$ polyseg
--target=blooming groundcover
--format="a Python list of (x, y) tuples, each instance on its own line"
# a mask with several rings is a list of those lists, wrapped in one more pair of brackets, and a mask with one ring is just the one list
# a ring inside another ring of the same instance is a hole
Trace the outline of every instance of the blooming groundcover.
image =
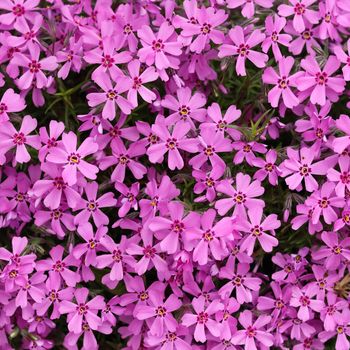
[(141, 1), (84, 0), (78, 1), (0, 0), (0, 349), (159, 349), (164, 350), (349, 349), (350, 323), (349, 297), (350, 223), (349, 193), (350, 187), (350, 120), (348, 116), (350, 68), (350, 8), (344, 0), (281, 0)]

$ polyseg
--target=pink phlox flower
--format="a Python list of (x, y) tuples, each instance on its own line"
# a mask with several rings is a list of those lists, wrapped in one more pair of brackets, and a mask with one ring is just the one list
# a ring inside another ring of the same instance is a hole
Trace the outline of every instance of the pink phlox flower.
[(92, 217), (96, 227), (99, 227), (108, 224), (109, 220), (106, 214), (101, 211), (101, 208), (106, 208), (115, 206), (117, 202), (112, 192), (108, 192), (97, 198), (98, 186), (97, 182), (93, 182), (89, 183), (83, 188), (86, 194), (87, 200), (81, 198), (77, 205), (74, 209), (77, 210), (83, 209), (74, 217), (74, 223), (80, 225), (88, 221)]
[(219, 295), (224, 299), (230, 296), (234, 288), (236, 292), (236, 298), (239, 304), (249, 303), (253, 301), (252, 291), (258, 291), (262, 282), (259, 278), (255, 277), (249, 272), (250, 268), (250, 265), (246, 263), (238, 263), (237, 265), (232, 261), (226, 264), (225, 266), (220, 269), (219, 277), (223, 279), (229, 279), (229, 281), (219, 289)]
[(227, 217), (215, 222), (217, 212), (213, 209), (209, 209), (204, 212), (200, 220), (201, 230), (195, 227), (190, 230), (191, 234), (185, 235), (184, 240), (189, 242), (185, 248), (193, 252), (193, 261), (198, 262), (199, 265), (206, 265), (211, 258), (215, 260), (220, 260), (228, 254), (225, 242), (225, 238), (229, 238), (233, 230), (233, 223), (231, 218)]
[(347, 309), (347, 304), (345, 300), (343, 300), (331, 291), (327, 293), (327, 303), (323, 309), (320, 314), (321, 319), (324, 323), (324, 327), (325, 331), (334, 331), (342, 319), (341, 311)]
[(111, 80), (107, 73), (101, 72), (93, 79), (99, 87), (104, 91), (102, 92), (93, 92), (88, 94), (87, 97), (88, 103), (90, 107), (95, 107), (103, 104), (102, 117), (106, 119), (113, 120), (116, 116), (116, 106), (118, 106), (122, 112), (128, 115), (130, 114), (133, 107), (131, 103), (124, 97), (121, 94), (127, 91), (131, 88), (131, 82), (127, 82), (127, 79), (123, 76), (118, 76), (116, 79), (116, 84), (113, 85)]
[(65, 128), (65, 126), (63, 122), (58, 122), (55, 120), (51, 120), (49, 124), (49, 133), (45, 127), (41, 127), (39, 131), (40, 139), (41, 143), (43, 144), (40, 149), (38, 157), (41, 162), (43, 162), (44, 161), (47, 154), (50, 150), (50, 149), (58, 146), (62, 143), (59, 139), (59, 138), (62, 134)]
[(223, 310), (224, 306), (218, 299), (213, 300), (208, 306), (205, 306), (205, 298), (201, 296), (192, 300), (192, 305), (195, 313), (185, 313), (182, 318), (182, 324), (187, 327), (195, 325), (195, 329), (193, 334), (195, 341), (203, 343), (207, 341), (206, 330), (210, 331), (208, 332), (215, 337), (219, 337), (221, 332), (220, 323), (216, 321), (213, 317), (219, 311)]
[(271, 47), (275, 59), (278, 61), (283, 57), (281, 52), (279, 46), (280, 45), (287, 47), (289, 46), (289, 42), (292, 40), (292, 36), (282, 32), (287, 22), (285, 18), (280, 17), (276, 14), (273, 16), (271, 15), (266, 18), (265, 23), (265, 27), (266, 37), (262, 44), (262, 49), (264, 53), (267, 53)]
[(271, 8), (273, 5), (273, 0), (227, 0), (227, 7), (230, 9), (234, 9), (238, 7), (242, 6), (242, 9), (241, 14), (245, 17), (249, 19), (253, 17), (255, 13), (255, 4), (264, 8)]
[(292, 296), (290, 301), (290, 305), (299, 309), (297, 314), (299, 319), (305, 322), (309, 320), (313, 317), (313, 311), (318, 312), (322, 310), (324, 306), (324, 302), (322, 300), (314, 299), (313, 298), (317, 293), (311, 288), (306, 287), (302, 289), (298, 287), (294, 287), (292, 292)]
[(116, 166), (111, 176), (111, 180), (114, 181), (123, 182), (125, 178), (126, 172), (127, 167), (136, 179), (141, 179), (147, 172), (146, 167), (138, 161), (132, 159), (138, 157), (145, 153), (145, 149), (144, 145), (140, 142), (135, 142), (130, 145), (127, 150), (122, 142), (119, 143), (115, 143), (112, 153), (113, 155), (102, 158), (99, 163), (100, 170), (104, 170), (113, 165), (117, 165)]
[(98, 329), (102, 322), (100, 317), (96, 314), (105, 307), (105, 302), (103, 296), (98, 295), (91, 299), (92, 300), (87, 301), (89, 292), (88, 288), (79, 288), (75, 290), (74, 295), (76, 302), (74, 303), (70, 301), (66, 300), (62, 300), (59, 307), (59, 312), (62, 314), (68, 314), (67, 318), (68, 324), (68, 330), (76, 334), (84, 330), (83, 326), (86, 322), (91, 329), (96, 330)]
[(235, 181), (234, 186), (232, 185), (230, 180), (224, 180), (219, 183), (216, 188), (218, 192), (226, 194), (229, 198), (220, 199), (216, 201), (215, 206), (221, 216), (224, 216), (230, 209), (234, 207), (233, 216), (241, 216), (246, 217), (246, 209), (259, 207), (263, 208), (265, 205), (263, 200), (255, 198), (260, 196), (264, 193), (264, 189), (261, 185), (260, 181), (256, 180), (251, 182), (251, 176), (241, 173), (237, 173)]
[(308, 222), (308, 232), (312, 235), (316, 233), (314, 232), (319, 232), (322, 230), (323, 226), (321, 222), (317, 222), (315, 225), (311, 219), (313, 215), (314, 207), (306, 205), (307, 204), (298, 204), (296, 208), (297, 214), (291, 221), (292, 227), (295, 230), (299, 229), (302, 225)]
[(320, 161), (314, 163), (314, 159), (316, 155), (312, 148), (303, 147), (299, 150), (295, 150), (289, 147), (287, 150), (288, 159), (282, 162), (280, 166), (282, 173), (282, 177), (284, 177), (289, 189), (300, 191), (302, 187), (301, 183), (304, 179), (306, 191), (312, 192), (318, 189), (318, 184), (313, 175), (325, 175), (330, 167), (333, 167), (337, 161), (337, 157), (332, 156)]
[[(281, 223), (277, 218), (277, 214), (269, 214), (262, 222), (263, 208), (259, 206), (248, 208), (248, 215), (249, 221), (243, 217), (238, 219), (234, 224), (234, 228), (239, 231), (247, 233), (243, 237), (243, 241), (240, 247), (242, 251), (247, 251), (247, 254), (251, 256), (253, 252), (256, 240), (258, 240), (262, 248), (266, 252), (271, 252), (278, 244), (278, 240), (274, 236), (275, 233), (274, 230), (280, 227)], [(266, 231), (270, 231), (271, 235), (267, 234)]]
[(25, 109), (26, 106), (25, 101), (19, 94), (15, 93), (13, 89), (10, 88), (5, 91), (1, 98), (0, 103), (0, 125), (4, 125), (4, 121), (5, 122), (9, 120), (9, 113), (18, 112), (20, 112)]
[(192, 129), (195, 129), (195, 127), (193, 119), (199, 122), (204, 122), (206, 114), (206, 110), (207, 109), (203, 108), (206, 102), (206, 98), (204, 94), (197, 92), (192, 95), (191, 89), (184, 87), (177, 90), (176, 93), (177, 98), (170, 94), (166, 95), (163, 101), (161, 102), (162, 106), (168, 109), (173, 112), (165, 119), (166, 126), (173, 125), (180, 120), (190, 123)]
[(332, 143), (333, 149), (336, 153), (340, 154), (342, 153), (347, 149), (350, 144), (350, 120), (349, 116), (342, 114), (340, 116), (335, 122), (337, 128), (346, 134), (346, 136), (342, 136), (340, 137), (334, 138)]
[(135, 317), (140, 320), (150, 320), (149, 332), (153, 335), (158, 336), (162, 336), (166, 330), (167, 331), (174, 332), (176, 329), (178, 324), (172, 313), (181, 307), (182, 303), (173, 293), (164, 301), (164, 293), (165, 285), (162, 291), (154, 290), (150, 290), (148, 294), (149, 298), (146, 305), (144, 304), (138, 304), (134, 311)]
[(58, 78), (66, 79), (70, 71), (73, 70), (78, 73), (80, 72), (82, 66), (82, 62), (83, 48), (82, 38), (76, 41), (74, 37), (69, 39), (69, 45), (63, 50), (57, 52), (56, 54), (58, 63), (63, 63), (57, 74)]
[(273, 335), (265, 330), (265, 327), (269, 324), (271, 320), (271, 316), (265, 315), (260, 315), (253, 323), (253, 314), (250, 310), (246, 310), (241, 312), (238, 319), (240, 324), (243, 326), (244, 330), (238, 330), (233, 336), (233, 343), (237, 345), (244, 345), (244, 350), (257, 349), (256, 343), (260, 343), (262, 347), (270, 348), (274, 343), (274, 339)]
[(58, 67), (57, 60), (56, 56), (49, 56), (44, 58), (40, 60), (40, 49), (37, 45), (29, 43), (28, 45), (29, 53), (29, 57), (19, 52), (15, 53), (11, 63), (18, 66), (23, 67), (24, 72), (17, 81), (17, 84), (20, 89), (23, 90), (30, 88), (33, 83), (36, 88), (41, 89), (48, 86), (49, 80), (43, 71), (54, 71)]
[(40, 0), (3, 0), (0, 5), (0, 10), (9, 11), (0, 15), (0, 22), (4, 25), (13, 25), (14, 28), (19, 31), (24, 26), (27, 21), (34, 23), (37, 17), (41, 17), (40, 13), (35, 11), (38, 11), (37, 5), (39, 5)]
[(171, 134), (165, 124), (162, 121), (153, 125), (152, 129), (157, 136), (159, 136), (160, 140), (157, 144), (153, 144), (147, 149), (147, 154), (151, 163), (159, 163), (163, 161), (165, 153), (168, 153), (168, 166), (170, 170), (182, 169), (184, 165), (184, 161), (179, 151), (180, 149), (190, 153), (194, 153), (198, 151), (198, 145), (199, 141), (195, 138), (185, 138), (191, 127), (190, 124), (183, 121), (180, 121), (175, 124)]
[(118, 214), (118, 216), (122, 218), (126, 216), (131, 209), (132, 209), (137, 212), (138, 208), (138, 201), (137, 197), (139, 193), (140, 189), (140, 183), (138, 182), (133, 183), (130, 187), (129, 187), (124, 184), (120, 182), (115, 182), (115, 188), (120, 194), (119, 199), (118, 197), (117, 207), (119, 207)]
[(98, 227), (95, 234), (91, 224), (87, 222), (82, 222), (78, 227), (77, 232), (78, 230), (79, 236), (86, 242), (80, 243), (75, 245), (72, 251), (73, 256), (78, 260), (84, 256), (83, 263), (87, 266), (96, 266), (97, 262), (96, 254), (102, 250), (101, 241), (107, 233), (107, 227), (103, 226)]
[(139, 94), (144, 101), (150, 103), (157, 98), (156, 94), (148, 88), (143, 85), (147, 83), (152, 82), (158, 79), (158, 74), (154, 68), (155, 67), (149, 67), (142, 71), (140, 70), (141, 66), (140, 62), (138, 60), (134, 60), (128, 63), (128, 69), (130, 77), (126, 77), (129, 85), (131, 82), (131, 87), (128, 91), (127, 98), (131, 104), (135, 107), (139, 106), (138, 105), (137, 95)]
[(305, 74), (297, 79), (297, 89), (302, 92), (299, 96), (301, 101), (302, 100), (309, 96), (311, 103), (323, 106), (326, 102), (326, 96), (332, 103), (338, 100), (340, 94), (345, 90), (345, 82), (342, 76), (331, 76), (337, 71), (340, 66), (340, 62), (336, 56), (330, 56), (322, 70), (313, 56), (308, 56), (301, 61), (301, 67), (305, 70)]
[(194, 235), (199, 231), (198, 227), (200, 222), (200, 215), (194, 211), (185, 216), (184, 213), (184, 207), (180, 202), (169, 202), (168, 207), (170, 218), (158, 216), (151, 219), (148, 225), (149, 229), (154, 233), (156, 237), (160, 242), (160, 248), (169, 254), (173, 254), (182, 248), (180, 242), (187, 239), (185, 238), (189, 235)]
[(320, 220), (321, 214), (326, 224), (331, 224), (338, 219), (338, 214), (333, 208), (343, 208), (345, 203), (344, 198), (337, 196), (334, 192), (335, 184), (331, 182), (327, 182), (322, 185), (321, 189), (312, 193), (312, 195), (305, 201), (305, 205), (313, 207), (311, 218), (313, 224), (317, 224)]
[(71, 186), (77, 183), (77, 171), (81, 172), (87, 179), (95, 180), (98, 169), (96, 166), (89, 163), (83, 159), (83, 158), (98, 151), (98, 145), (94, 142), (92, 138), (86, 138), (78, 148), (77, 145), (77, 135), (71, 131), (68, 133), (63, 133), (61, 147), (51, 148), (46, 158), (50, 162), (57, 164), (61, 164), (63, 166), (62, 179), (70, 186)]
[(289, 0), (291, 5), (284, 4), (278, 5), (278, 13), (280, 16), (287, 17), (294, 15), (293, 20), (293, 27), (297, 32), (301, 33), (306, 29), (305, 21), (309, 22), (316, 25), (319, 21), (319, 12), (309, 9), (312, 4), (316, 2), (316, 0)]
[(57, 281), (64, 281), (68, 286), (73, 287), (78, 283), (80, 278), (78, 274), (70, 269), (71, 266), (76, 266), (77, 262), (75, 258), (71, 255), (69, 255), (64, 258), (63, 259), (64, 249), (61, 245), (57, 245), (49, 251), (50, 258), (43, 260), (38, 261), (36, 267), (36, 271), (49, 271), (49, 278), (52, 278), (57, 284)]
[(268, 100), (272, 107), (278, 107), (279, 102), (282, 96), (283, 104), (288, 108), (292, 108), (298, 106), (300, 102), (296, 95), (295, 95), (291, 89), (291, 87), (297, 87), (297, 78), (300, 77), (300, 72), (290, 75), (290, 72), (295, 62), (292, 56), (282, 57), (281, 58), (278, 63), (279, 67), (279, 74), (271, 67), (266, 68), (263, 74), (262, 79), (265, 84), (271, 84), (275, 85), (273, 89), (269, 91), (268, 96)]
[(342, 69), (343, 73), (343, 76), (345, 81), (349, 81), (350, 79), (350, 38), (347, 42), (347, 50), (348, 54), (345, 53), (342, 47), (338, 45), (334, 47), (334, 52), (340, 62), (345, 64)]
[(217, 10), (213, 7), (202, 7), (195, 10), (196, 14), (196, 18), (193, 18), (186, 22), (181, 22), (180, 27), (182, 28), (181, 35), (186, 38), (191, 37), (197, 36), (193, 41), (188, 43), (189, 47), (192, 52), (201, 53), (205, 49), (207, 44), (211, 41), (216, 44), (220, 44), (224, 41), (224, 36), (223, 32), (215, 28), (224, 23), (228, 16), (224, 10)]
[(37, 120), (28, 115), (23, 118), (20, 129), (17, 131), (11, 122), (9, 121), (2, 123), (0, 129), (0, 155), (4, 155), (10, 150), (14, 148), (16, 149), (14, 161), (20, 163), (26, 163), (30, 161), (31, 157), (26, 147), (28, 145), (33, 148), (38, 150), (41, 145), (40, 139), (38, 135), (29, 135), (37, 128)]
[(96, 257), (96, 265), (98, 269), (108, 268), (109, 272), (102, 277), (102, 282), (106, 284), (110, 289), (114, 289), (117, 285), (119, 281), (127, 278), (125, 272), (127, 269), (127, 267), (133, 267), (135, 263), (135, 259), (126, 252), (127, 249), (130, 244), (127, 240), (125, 236), (122, 236), (120, 243), (116, 244), (111, 237), (107, 235), (103, 235), (100, 239), (100, 243), (106, 251), (102, 254)]
[(234, 164), (241, 164), (244, 160), (251, 166), (253, 166), (256, 159), (257, 158), (254, 152), (265, 154), (267, 151), (266, 145), (254, 141), (250, 142), (238, 141), (234, 141), (232, 144), (232, 148), (237, 151), (238, 151), (235, 155), (233, 159)]
[(206, 121), (199, 126), (202, 128), (209, 126), (210, 127), (215, 126), (217, 131), (224, 134), (227, 133), (230, 135), (233, 140), (237, 141), (241, 138), (241, 133), (239, 130), (229, 127), (234, 124), (232, 123), (241, 117), (241, 111), (237, 109), (235, 105), (230, 105), (223, 117), (220, 106), (216, 103), (212, 103), (207, 109), (207, 113), (211, 121)]
[(333, 232), (328, 232), (324, 231), (321, 235), (321, 238), (325, 245), (321, 246), (321, 248), (313, 253), (312, 256), (314, 260), (318, 261), (322, 260), (324, 262), (324, 266), (329, 270), (332, 271), (336, 270), (343, 261), (350, 260), (350, 238), (348, 237), (340, 241), (337, 233)]
[(319, 4), (319, 15), (321, 19), (321, 23), (317, 28), (319, 37), (322, 41), (329, 38), (337, 42), (342, 41), (338, 32), (337, 11), (336, 2), (332, 0), (327, 0), (324, 2)]
[(257, 157), (255, 161), (254, 162), (255, 167), (261, 168), (254, 174), (254, 179), (257, 180), (262, 181), (267, 177), (270, 184), (274, 186), (278, 185), (278, 178), (281, 174), (281, 170), (280, 170), (279, 166), (276, 165), (277, 156), (277, 152), (275, 150), (271, 149), (266, 154), (266, 159), (258, 158)]
[(160, 71), (170, 68), (178, 69), (180, 61), (176, 56), (181, 55), (181, 43), (177, 41), (177, 35), (173, 27), (166, 22), (163, 22), (160, 27), (158, 33), (155, 34), (149, 26), (143, 25), (137, 32), (143, 47), (138, 52), (138, 56), (141, 62), (145, 63), (149, 66), (155, 64), (155, 67)]
[(261, 43), (265, 39), (265, 35), (259, 30), (255, 30), (249, 35), (246, 40), (245, 35), (243, 28), (240, 26), (236, 26), (229, 31), (229, 38), (232, 40), (233, 44), (224, 44), (220, 46), (219, 51), (219, 57), (221, 58), (229, 56), (237, 56), (236, 65), (236, 69), (237, 75), (244, 76), (246, 75), (245, 63), (247, 59), (253, 63), (256, 67), (261, 68), (265, 67), (268, 57), (267, 55), (251, 49), (253, 48)]

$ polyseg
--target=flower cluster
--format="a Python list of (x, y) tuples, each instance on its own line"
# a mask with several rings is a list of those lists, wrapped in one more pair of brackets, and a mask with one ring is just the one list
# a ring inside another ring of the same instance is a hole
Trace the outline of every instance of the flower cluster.
[(350, 90), (350, 8), (345, 0), (212, 0), (208, 1), (142, 0), (119, 2), (108, 0), (48, 0), (44, 5), (37, 0), (0, 0), (0, 349), (107, 349), (194, 350), (350, 349), (350, 118), (348, 114)]

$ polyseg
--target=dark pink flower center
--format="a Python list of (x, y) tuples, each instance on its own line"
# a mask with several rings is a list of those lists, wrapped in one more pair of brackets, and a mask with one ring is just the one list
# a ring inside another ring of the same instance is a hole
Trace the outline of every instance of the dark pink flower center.
[(303, 39), (306, 40), (310, 40), (312, 36), (312, 31), (308, 30), (305, 30), (302, 34)]
[(237, 204), (241, 204), (245, 202), (246, 200), (246, 195), (244, 194), (240, 191), (239, 192), (238, 191), (233, 199), (234, 199), (234, 200)]
[(301, 296), (299, 299), (299, 303), (300, 302), (302, 306), (307, 306), (310, 304), (310, 300), (309, 297), (305, 296)]
[(340, 246), (334, 246), (332, 250), (334, 254), (335, 254), (337, 255), (342, 253), (342, 247)]
[(35, 73), (39, 72), (39, 71), (41, 68), (41, 64), (35, 60), (34, 60), (30, 63), (29, 64), (29, 69), (31, 73)]
[(213, 187), (215, 184), (214, 178), (213, 180), (211, 177), (207, 177), (205, 183), (207, 187)]
[(113, 100), (117, 97), (117, 93), (113, 90), (109, 90), (106, 94), (106, 95), (109, 100)]
[(209, 319), (208, 314), (204, 312), (200, 312), (197, 316), (197, 322), (201, 324), (205, 324), (208, 320)]
[(25, 135), (21, 132), (14, 134), (13, 137), (13, 143), (17, 145), (23, 145), (26, 141)]
[(246, 329), (246, 333), (247, 337), (251, 338), (255, 337), (256, 333), (255, 327), (254, 329), (252, 326), (250, 326)]
[(299, 171), (300, 175), (304, 176), (308, 176), (311, 172), (311, 168), (308, 168), (310, 167), (306, 164), (303, 164), (299, 169)]
[(251, 229), (251, 231), (252, 235), (257, 236), (257, 237), (262, 235), (263, 230), (262, 229), (260, 226), (256, 225)]
[(277, 32), (275, 31), (274, 31), (271, 36), (271, 39), (273, 42), (277, 42), (279, 37), (278, 36)]
[(159, 52), (163, 50), (164, 49), (164, 45), (162, 40), (160, 39), (156, 40), (155, 39), (152, 43), (152, 47), (154, 51)]
[(165, 307), (161, 306), (160, 306), (156, 308), (156, 317), (164, 317), (166, 316), (166, 312), (167, 312)]
[(324, 85), (328, 82), (328, 78), (327, 73), (323, 72), (320, 72), (316, 74), (315, 79), (318, 85)]
[(324, 197), (325, 198), (320, 199), (318, 202), (319, 206), (322, 208), (327, 208), (329, 204), (329, 200), (328, 199)]
[(112, 258), (115, 262), (121, 262), (122, 260), (122, 254), (120, 250), (119, 249), (115, 249), (114, 251), (113, 249)]
[(234, 285), (237, 286), (241, 286), (243, 282), (243, 280), (242, 276), (238, 275), (236, 275), (233, 280)]
[(147, 291), (143, 291), (139, 293), (138, 296), (141, 301), (146, 301), (149, 297), (149, 295)]
[(64, 270), (65, 268), (65, 263), (59, 260), (53, 265), (53, 271), (58, 272), (60, 272)]
[(137, 89), (136, 90), (140, 88), (142, 84), (142, 80), (138, 77), (134, 77), (133, 82), (133, 89)]
[(213, 232), (211, 230), (207, 230), (203, 235), (203, 239), (207, 242), (211, 242), (214, 238)]
[(62, 216), (63, 214), (61, 209), (55, 209), (57, 210), (53, 210), (50, 214), (51, 218), (55, 220), (59, 220)]
[(111, 68), (112, 67), (114, 62), (115, 62), (114, 58), (109, 55), (105, 55), (102, 59), (102, 63), (103, 67), (107, 68)]
[(16, 5), (12, 8), (12, 10), (13, 14), (18, 17), (23, 16), (25, 12), (25, 8), (22, 5), (18, 4)]
[(175, 220), (171, 226), (171, 230), (177, 233), (179, 233), (183, 232), (184, 228), (184, 223), (178, 220)]
[(68, 157), (68, 163), (74, 165), (76, 165), (80, 163), (80, 158), (81, 158), (79, 154), (75, 153), (71, 153)]
[(278, 78), (278, 84), (279, 88), (284, 89), (286, 89), (288, 87), (289, 83), (289, 82), (286, 76), (282, 76), (279, 80)]
[(149, 258), (153, 258), (154, 257), (156, 252), (155, 248), (152, 248), (154, 247), (148, 245), (148, 246), (145, 247), (143, 251), (145, 256), (145, 257)]
[(169, 138), (168, 140), (167, 138), (166, 147), (167, 149), (172, 150), (176, 149), (178, 147), (178, 143), (176, 138)]
[(47, 143), (47, 147), (50, 148), (55, 147), (57, 146), (57, 142), (55, 138), (53, 137), (49, 139), (48, 139)]
[(95, 211), (97, 209), (98, 205), (98, 203), (92, 200), (90, 201), (89, 201), (87, 205), (87, 209), (90, 211)]
[(212, 26), (210, 24), (206, 23), (205, 22), (201, 28), (201, 33), (205, 35), (209, 34), (211, 30)]
[(53, 185), (58, 189), (64, 189), (66, 187), (62, 177), (56, 177), (54, 180)]
[(4, 103), (0, 103), (0, 114), (2, 114), (7, 111), (8, 108), (6, 104)]
[(80, 315), (85, 315), (87, 312), (89, 308), (86, 304), (80, 303), (76, 308), (76, 309)]
[(185, 105), (182, 105), (182, 106), (178, 108), (178, 111), (181, 117), (184, 117), (182, 118), (189, 116), (191, 113), (191, 108)]
[(240, 56), (244, 56), (243, 57), (248, 55), (249, 53), (249, 47), (250, 49), (249, 45), (244, 44), (240, 44), (240, 45), (237, 50), (237, 52)]
[(133, 27), (129, 24), (126, 24), (123, 29), (124, 34), (128, 35), (133, 31)]
[(302, 3), (297, 3), (294, 8), (294, 11), (296, 15), (303, 15), (305, 12), (305, 5), (301, 4)]

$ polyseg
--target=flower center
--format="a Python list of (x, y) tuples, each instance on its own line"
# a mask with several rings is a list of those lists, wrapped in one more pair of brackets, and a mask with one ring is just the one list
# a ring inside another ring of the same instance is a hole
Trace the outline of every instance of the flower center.
[(318, 201), (319, 206), (322, 208), (327, 208), (329, 204), (329, 202), (327, 198), (322, 198), (322, 199)]
[(154, 51), (159, 52), (163, 50), (164, 49), (164, 45), (162, 40), (160, 39), (156, 40), (155, 39), (152, 43), (152, 47)]
[(95, 201), (90, 201), (87, 205), (87, 209), (90, 211), (95, 211), (97, 209), (98, 205)]
[(114, 100), (115, 99), (117, 95), (115, 91), (113, 90), (109, 90), (106, 95), (108, 96), (106, 97), (110, 100)]
[(315, 79), (318, 85), (325, 85), (328, 81), (327, 74), (325, 72), (321, 72), (316, 74)]
[(215, 185), (215, 181), (210, 177), (207, 177), (206, 180), (206, 186), (209, 187), (213, 187)]
[(250, 326), (246, 329), (246, 333), (247, 337), (251, 338), (255, 337), (256, 333), (255, 329), (251, 326)]
[(251, 233), (255, 236), (257, 236), (257, 237), (262, 235), (262, 231), (261, 226), (260, 228), (257, 224), (256, 226), (253, 226), (255, 227), (251, 229)]
[(190, 107), (183, 105), (178, 109), (180, 115), (183, 117), (185, 117), (189, 115), (190, 115)]
[(305, 30), (302, 34), (303, 39), (306, 40), (310, 40), (312, 35), (312, 32), (309, 30)]
[(206, 231), (203, 235), (203, 239), (207, 242), (211, 242), (214, 238), (213, 232), (210, 230)]
[(154, 248), (150, 246), (146, 246), (143, 251), (144, 251), (144, 253), (145, 257), (149, 258), (153, 258), (154, 257), (156, 252), (155, 248)]
[(82, 303), (78, 305), (76, 309), (77, 309), (78, 313), (81, 315), (85, 315), (87, 312), (89, 308), (86, 304), (82, 304)]
[(273, 166), (275, 165), (271, 163), (267, 163), (265, 166), (265, 170), (269, 172), (272, 172), (273, 171), (275, 166)]
[(248, 153), (252, 150), (252, 149), (251, 145), (248, 144), (243, 147), (243, 152)]
[(79, 164), (80, 160), (80, 155), (75, 153), (71, 153), (69, 157), (68, 158), (68, 163), (74, 165)]
[(240, 45), (237, 50), (238, 54), (243, 57), (248, 55), (249, 53), (249, 49), (250, 47), (248, 45), (244, 44), (240, 44)]
[(173, 224), (171, 226), (171, 230), (177, 233), (179, 233), (183, 232), (184, 226), (184, 224), (178, 220), (175, 220)]
[(299, 301), (302, 305), (303, 306), (308, 306), (310, 303), (310, 299), (306, 296), (301, 296), (299, 300)]
[(146, 301), (149, 297), (148, 292), (144, 291), (143, 290), (140, 294), (139, 292), (139, 296), (138, 296), (141, 301)]
[(308, 176), (311, 171), (311, 169), (305, 164), (303, 165), (301, 165), (303, 166), (299, 168), (300, 175), (304, 176)]
[(2, 114), (7, 111), (8, 108), (6, 104), (4, 103), (0, 103), (0, 114)]
[(242, 284), (243, 280), (241, 276), (237, 275), (233, 280), (233, 282), (236, 286), (240, 286)]
[(65, 187), (65, 182), (64, 182), (62, 177), (57, 177), (54, 179), (53, 186), (54, 186), (58, 189), (64, 189)]
[(23, 16), (25, 12), (25, 8), (22, 5), (18, 4), (16, 5), (12, 8), (12, 10), (13, 14), (18, 17)]
[(205, 35), (209, 34), (211, 30), (211, 26), (212, 27), (210, 24), (206, 23), (205, 22), (201, 28), (201, 33)]
[(275, 31), (274, 31), (271, 36), (271, 39), (273, 42), (277, 42), (279, 37), (278, 36), (277, 32)]
[(122, 255), (120, 250), (118, 249), (117, 249), (113, 251), (112, 256), (113, 260), (116, 262), (121, 262), (122, 260)]
[(133, 28), (130, 24), (126, 24), (123, 29), (124, 34), (128, 35), (132, 32)]
[(205, 324), (208, 320), (208, 318), (209, 318), (207, 313), (203, 312), (200, 312), (197, 316), (197, 322), (201, 324)]
[(137, 89), (136, 90), (140, 88), (142, 84), (142, 80), (138, 77), (134, 77), (133, 82), (133, 89)]
[(165, 317), (166, 315), (166, 310), (163, 306), (159, 306), (156, 310), (156, 316), (159, 317)]
[(333, 253), (337, 255), (342, 253), (342, 247), (340, 246), (336, 246), (334, 247), (333, 248)]
[(207, 147), (204, 151), (205, 155), (209, 157), (213, 155), (215, 151), (215, 148), (211, 146), (207, 146)]
[(286, 89), (288, 87), (289, 81), (288, 81), (286, 76), (283, 76), (282, 78), (278, 80), (278, 82), (279, 88), (284, 89)]
[(305, 12), (305, 5), (298, 3), (297, 3), (294, 8), (294, 11), (296, 15), (303, 15)]
[(21, 132), (19, 133), (17, 133), (13, 135), (13, 143), (17, 145), (23, 145), (26, 141), (25, 135)]
[(63, 213), (62, 215), (62, 210), (58, 209), (54, 210), (51, 213), (51, 218), (55, 220), (59, 220), (62, 217)]
[(30, 63), (29, 64), (29, 69), (31, 73), (35, 73), (39, 72), (40, 68), (41, 68), (41, 64), (35, 60), (34, 60)]
[(109, 55), (105, 55), (102, 59), (102, 63), (103, 67), (107, 68), (111, 68), (112, 67), (114, 62), (115, 62), (114, 58)]
[(57, 262), (53, 265), (53, 269), (55, 272), (59, 272), (63, 271), (65, 267), (65, 263), (59, 260), (60, 261), (55, 261)]
[(176, 138), (171, 138), (167, 140), (166, 144), (166, 148), (168, 148), (170, 150), (174, 150), (176, 147), (177, 149), (178, 143)]

